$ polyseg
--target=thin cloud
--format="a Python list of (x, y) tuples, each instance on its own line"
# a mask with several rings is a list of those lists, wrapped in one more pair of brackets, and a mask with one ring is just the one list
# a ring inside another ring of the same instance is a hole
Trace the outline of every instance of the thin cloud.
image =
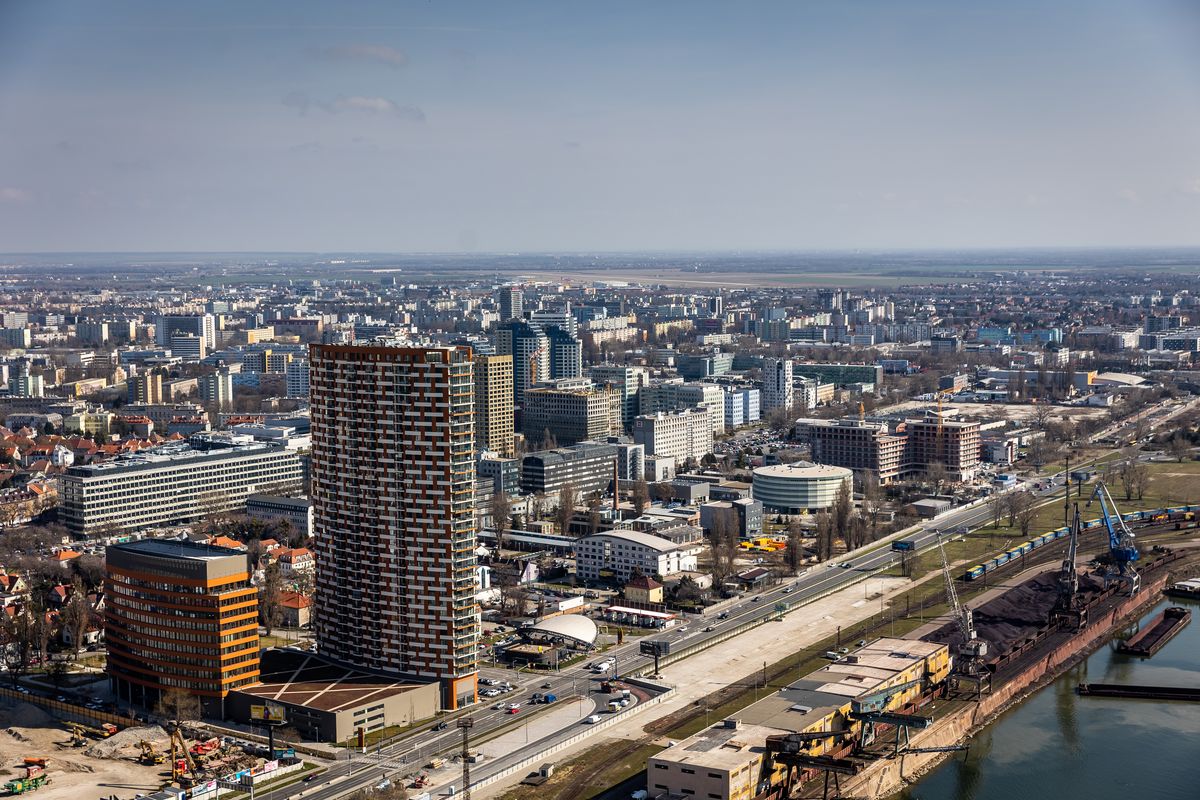
[(318, 108), (332, 114), (347, 112), (358, 112), (382, 116), (391, 116), (410, 122), (424, 122), (426, 118), (424, 111), (417, 106), (400, 104), (390, 99), (378, 96), (350, 95), (341, 95), (331, 101), (323, 101), (312, 98), (306, 93), (297, 91), (289, 93), (281, 101), (284, 106), (298, 111), (301, 115), (305, 115), (313, 108)]
[(31, 198), (30, 193), (23, 189), (15, 187), (0, 187), (0, 202), (16, 204), (23, 204), (28, 202)]
[(334, 60), (354, 60), (371, 62), (383, 64), (393, 68), (403, 68), (409, 64), (409, 58), (404, 51), (385, 45), (359, 43), (323, 48), (317, 51), (322, 58)]
[(426, 118), (423, 110), (415, 106), (407, 105), (401, 105), (390, 99), (376, 96), (339, 96), (329, 106), (329, 110), (334, 113), (344, 111), (357, 111), (380, 115), (389, 115), (413, 122), (423, 122)]

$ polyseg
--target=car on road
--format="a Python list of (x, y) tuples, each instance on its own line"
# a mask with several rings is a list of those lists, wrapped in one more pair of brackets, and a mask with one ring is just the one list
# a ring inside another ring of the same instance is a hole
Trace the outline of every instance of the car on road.
[(302, 780), (302, 782), (307, 783), (311, 782), (317, 778), (318, 775), (312, 774), (305, 776)]
[(593, 714), (583, 719), (582, 722), (585, 724), (595, 724), (601, 722), (601, 716)]
[(760, 601), (760, 596), (756, 595), (755, 596), (751, 598), (751, 602), (756, 603)]
[(448, 727), (448, 723), (444, 720), (438, 722), (431, 730), (435, 732), (446, 730)]
[(548, 689), (552, 688), (552, 683), (548, 682), (542, 684), (540, 688), (544, 689)]
[(501, 702), (494, 705), (492, 710), (502, 710), (506, 708), (506, 703)]
[(520, 706), (511, 706), (506, 713), (513, 714), (517, 714), (520, 710)]
[(727, 619), (729, 617), (729, 613), (727, 611), (723, 611), (718, 615), (718, 619), (721, 620)]
[(711, 625), (704, 628), (704, 632), (710, 632), (714, 630), (714, 626)]
[(792, 592), (793, 591), (793, 587), (789, 586), (790, 587), (786, 587), (783, 591), (784, 594), (788, 594)]

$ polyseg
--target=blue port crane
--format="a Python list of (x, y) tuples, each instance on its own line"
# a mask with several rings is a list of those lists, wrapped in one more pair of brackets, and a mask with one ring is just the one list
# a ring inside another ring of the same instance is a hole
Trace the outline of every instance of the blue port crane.
[(1135, 538), (1126, 523), (1119, 514), (1110, 492), (1103, 481), (1097, 481), (1088, 504), (1098, 498), (1100, 502), (1103, 521), (1109, 537), (1110, 557), (1115, 568), (1106, 570), (1104, 578), (1106, 588), (1112, 582), (1119, 581), (1127, 584), (1130, 588), (1130, 596), (1136, 594), (1140, 588), (1140, 578), (1133, 565), (1140, 557)]

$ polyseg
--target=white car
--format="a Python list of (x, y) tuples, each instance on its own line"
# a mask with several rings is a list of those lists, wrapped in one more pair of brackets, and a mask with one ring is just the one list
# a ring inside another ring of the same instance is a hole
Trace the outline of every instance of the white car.
[(601, 716), (592, 714), (581, 721), (585, 724), (595, 724), (601, 722)]

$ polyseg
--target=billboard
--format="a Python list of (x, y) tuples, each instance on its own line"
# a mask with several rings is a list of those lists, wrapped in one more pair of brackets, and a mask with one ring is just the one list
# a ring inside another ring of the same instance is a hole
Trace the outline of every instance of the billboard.
[(668, 655), (670, 651), (670, 641), (642, 641), (639, 645), (640, 654), (654, 656), (659, 656)]
[(250, 716), (252, 721), (263, 722), (269, 724), (282, 724), (286, 722), (286, 715), (285, 710), (282, 706), (262, 704), (262, 705), (250, 705)]

